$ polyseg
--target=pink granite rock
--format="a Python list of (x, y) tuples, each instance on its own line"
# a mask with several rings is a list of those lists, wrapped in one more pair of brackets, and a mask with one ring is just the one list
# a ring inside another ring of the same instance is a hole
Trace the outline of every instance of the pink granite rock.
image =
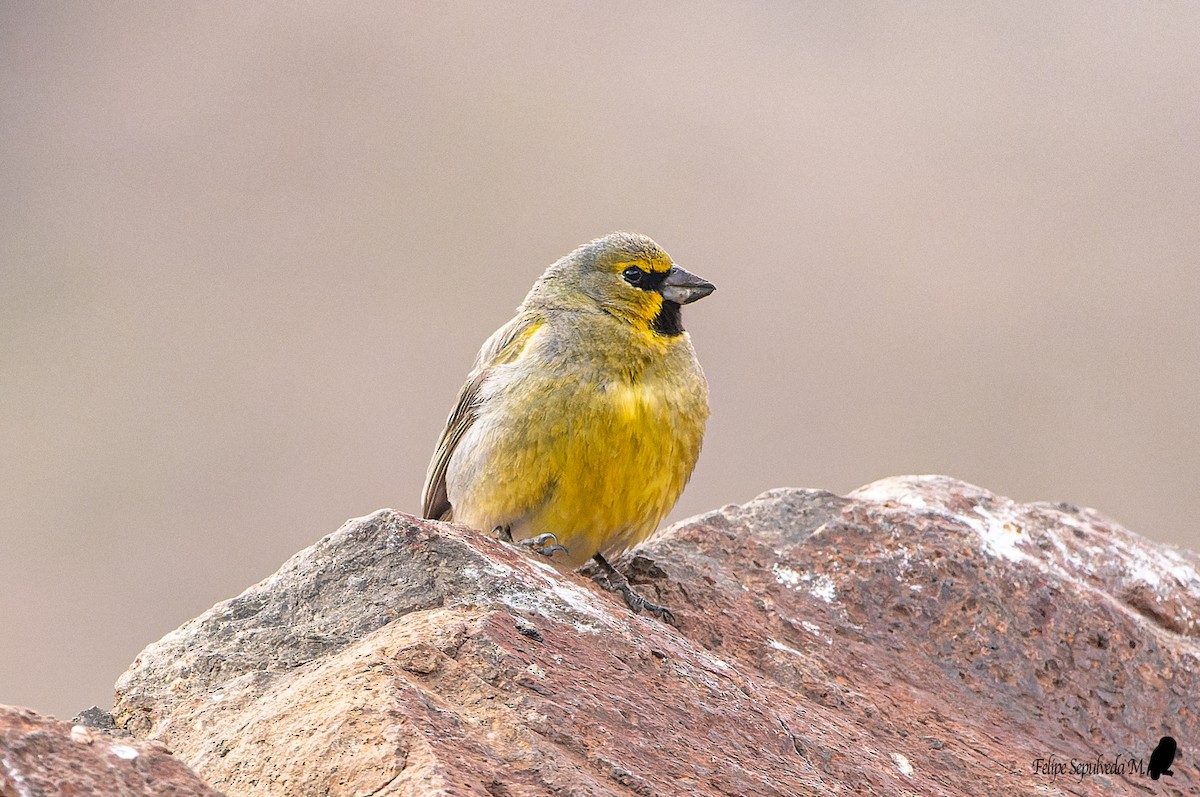
[[(1200, 556), (1145, 541), (1091, 511), (1061, 505), (1019, 504), (945, 477), (906, 477), (874, 483), (846, 497), (810, 490), (774, 490), (743, 506), (729, 506), (667, 529), (620, 564), (644, 595), (673, 609), (680, 629), (639, 614), (589, 580), (472, 531), (384, 510), (352, 522), (289, 560), (278, 573), (149, 646), (117, 684), (116, 722), (137, 737), (163, 741), (212, 785), (231, 795), (490, 795), (1107, 794), (1196, 793), (1200, 682)], [(1172, 775), (1151, 782), (1143, 768), (1163, 735), (1179, 740)]]

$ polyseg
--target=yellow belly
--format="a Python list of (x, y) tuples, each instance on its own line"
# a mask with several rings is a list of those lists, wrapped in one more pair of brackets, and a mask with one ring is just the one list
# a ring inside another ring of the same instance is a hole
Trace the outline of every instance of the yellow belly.
[(476, 453), (456, 464), (465, 477), (450, 485), (455, 520), (485, 530), (507, 524), (516, 540), (550, 531), (570, 553), (556, 553), (553, 560), (579, 567), (598, 552), (614, 556), (648, 538), (677, 501), (696, 463), (708, 410), (703, 376), (697, 373), (684, 380), (613, 381), (599, 385), (523, 385), (524, 413), (519, 417), (482, 417), (473, 439), (463, 447)]
[(581, 564), (597, 552), (619, 553), (649, 537), (676, 502), (692, 470), (698, 451), (698, 443), (686, 445), (671, 421), (671, 406), (654, 386), (621, 385), (610, 392), (608, 406), (601, 406), (589, 426), (570, 438), (557, 471), (561, 474), (548, 502), (532, 515), (532, 528), (556, 533), (575, 564)]

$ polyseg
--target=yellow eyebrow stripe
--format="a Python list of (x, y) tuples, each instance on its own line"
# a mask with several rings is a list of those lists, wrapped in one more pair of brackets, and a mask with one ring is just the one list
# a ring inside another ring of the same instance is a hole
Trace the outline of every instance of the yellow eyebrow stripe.
[(615, 264), (615, 269), (618, 273), (627, 267), (632, 266), (637, 267), (652, 273), (665, 273), (670, 271), (674, 266), (673, 261), (668, 257), (664, 255), (644, 258), (637, 258), (632, 260), (619, 262)]

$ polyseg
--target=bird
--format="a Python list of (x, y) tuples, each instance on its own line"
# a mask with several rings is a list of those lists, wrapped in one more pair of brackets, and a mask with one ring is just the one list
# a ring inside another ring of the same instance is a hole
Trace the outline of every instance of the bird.
[(592, 559), (599, 565), (612, 591), (619, 591), (634, 612), (644, 609), (673, 624), (671, 611), (642, 598), (608, 560), (646, 540), (675, 505), (696, 465), (710, 412), (707, 382), (681, 318), (681, 307), (712, 294), (716, 286), (681, 267), (649, 236), (616, 231), (582, 245), (549, 266), (532, 287), (513, 317), (485, 341), (450, 413), (428, 468), (422, 496), (424, 518), (448, 521), (496, 534), (502, 541), (521, 543), (563, 565), (578, 569)]
[(1170, 736), (1163, 736), (1150, 757), (1148, 771), (1152, 780), (1158, 780), (1161, 775), (1173, 776), (1173, 770), (1170, 768), (1177, 752), (1177, 744), (1174, 738)]

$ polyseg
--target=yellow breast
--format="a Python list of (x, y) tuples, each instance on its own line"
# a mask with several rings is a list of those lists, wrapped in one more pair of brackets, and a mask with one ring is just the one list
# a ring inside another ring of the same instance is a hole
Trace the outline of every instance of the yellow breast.
[(660, 381), (611, 382), (586, 405), (559, 451), (553, 468), (558, 475), (551, 497), (531, 518), (532, 531), (553, 531), (568, 550), (573, 564), (582, 564), (597, 552), (618, 553), (646, 539), (675, 504), (695, 465), (707, 414), (707, 404)]

